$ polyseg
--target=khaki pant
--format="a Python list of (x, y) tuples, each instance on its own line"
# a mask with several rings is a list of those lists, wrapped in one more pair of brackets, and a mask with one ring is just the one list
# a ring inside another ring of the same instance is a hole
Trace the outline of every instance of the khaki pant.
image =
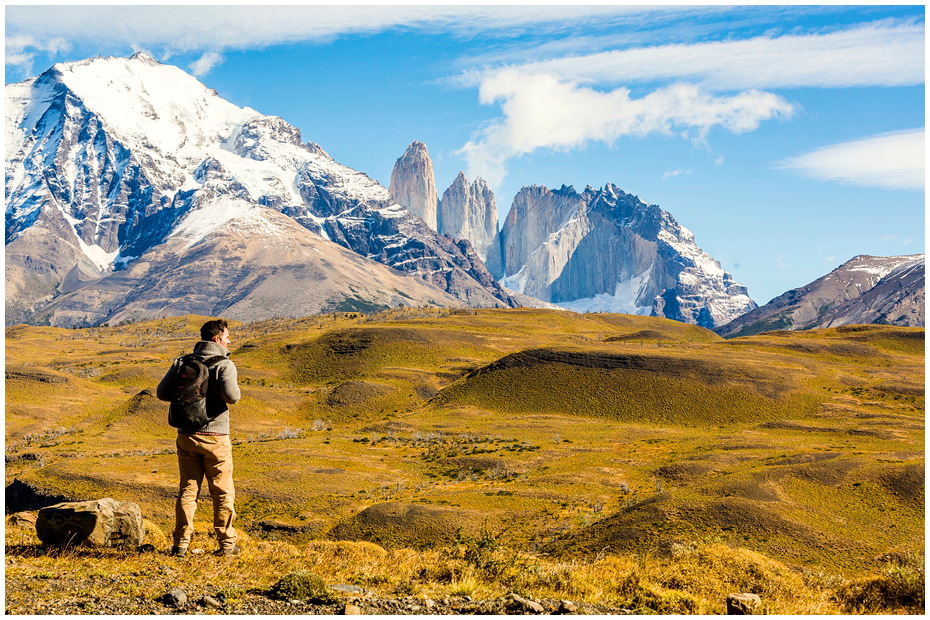
[(197, 499), (205, 476), (213, 503), (214, 530), (221, 549), (232, 548), (238, 536), (232, 524), (235, 520), (232, 449), (229, 435), (216, 436), (189, 434), (179, 434), (177, 438), (177, 451), (180, 475), (179, 491), (176, 504), (176, 527), (173, 534), (175, 547), (188, 547), (194, 530), (193, 521), (197, 505)]

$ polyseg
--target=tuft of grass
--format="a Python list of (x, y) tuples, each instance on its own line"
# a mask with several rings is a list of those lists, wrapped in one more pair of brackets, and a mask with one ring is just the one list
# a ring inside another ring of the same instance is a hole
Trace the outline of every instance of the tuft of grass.
[(847, 582), (837, 589), (836, 598), (845, 611), (853, 613), (881, 613), (891, 611), (898, 611), (910, 614), (925, 614), (925, 570), (924, 557), (909, 553), (902, 561), (890, 561), (879, 574)]
[(326, 582), (316, 573), (306, 570), (291, 572), (283, 577), (271, 588), (270, 595), (279, 599), (288, 600), (295, 599), (308, 601), (314, 603), (328, 604), (338, 602), (338, 598), (335, 593), (328, 589)]

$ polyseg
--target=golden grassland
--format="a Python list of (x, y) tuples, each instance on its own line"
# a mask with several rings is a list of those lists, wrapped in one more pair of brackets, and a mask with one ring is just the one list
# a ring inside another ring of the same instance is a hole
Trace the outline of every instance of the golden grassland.
[[(772, 332), (727, 341), (702, 328), (656, 318), (523, 309), (463, 311), (399, 309), (368, 316), (350, 313), (232, 325), (232, 350), (244, 396), (232, 413), (239, 527), (247, 535), (244, 576), (228, 574), (230, 588), (267, 587), (289, 569), (310, 568), (327, 578), (392, 592), (408, 588), (423, 593), (473, 590), (482, 596), (510, 590), (672, 613), (718, 613), (725, 590), (758, 592), (771, 613), (823, 613), (904, 609), (880, 584), (924, 578), (924, 329), (860, 325), (807, 332)], [(73, 498), (111, 497), (136, 501), (157, 529), (172, 527), (176, 464), (165, 404), (154, 398), (154, 388), (174, 357), (189, 350), (205, 317), (188, 316), (120, 326), (74, 330), (16, 325), (6, 331), (6, 477)], [(98, 566), (151, 562), (143, 557), (100, 552)], [(7, 572), (33, 570), (62, 559), (45, 557), (7, 567)], [(273, 545), (279, 564), (266, 560), (262, 545)], [(7, 548), (27, 549), (30, 543), (12, 540), (8, 531)]]

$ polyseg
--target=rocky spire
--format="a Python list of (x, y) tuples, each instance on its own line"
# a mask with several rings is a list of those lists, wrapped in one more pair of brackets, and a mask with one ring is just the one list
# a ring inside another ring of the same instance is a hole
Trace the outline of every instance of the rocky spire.
[(479, 177), (470, 185), (461, 171), (452, 184), (444, 193), (439, 205), (437, 231), (457, 239), (469, 239), (479, 257), (484, 261), (487, 257), (488, 249), (496, 235), (498, 227), (497, 210), (494, 195), (484, 180)]
[(404, 155), (396, 161), (391, 177), (389, 190), (395, 201), (406, 208), (412, 213), (423, 219), (433, 230), (438, 230), (437, 221), (437, 207), (438, 199), (434, 173), (432, 163), (427, 151), (426, 145), (418, 141), (414, 141), (409, 146)]

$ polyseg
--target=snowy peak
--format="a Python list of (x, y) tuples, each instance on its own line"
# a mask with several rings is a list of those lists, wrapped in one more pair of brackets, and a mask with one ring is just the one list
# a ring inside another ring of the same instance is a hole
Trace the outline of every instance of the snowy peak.
[(557, 191), (538, 186), (524, 187), (517, 195), (500, 233), (500, 263), (489, 260), (490, 267), (502, 277), (505, 287), (578, 311), (617, 312), (660, 316), (708, 327), (722, 324), (755, 307), (744, 286), (734, 282), (731, 275), (694, 243), (694, 236), (667, 212), (609, 183), (598, 190), (588, 185), (581, 194), (564, 185)]
[[(168, 242), (183, 241), (182, 247), (199, 247), (234, 220), (255, 221), (260, 209), (270, 209), (290, 218), (321, 239), (416, 277), (475, 306), (511, 306), (517, 303), (493, 280), (467, 241), (463, 246), (435, 233), (436, 196), (431, 163), (423, 143), (412, 143), (406, 162), (432, 183), (433, 229), (394, 201), (388, 190), (366, 175), (334, 161), (317, 143), (304, 143), (300, 131), (283, 119), (233, 105), (180, 69), (159, 63), (144, 53), (128, 58), (97, 58), (55, 65), (41, 76), (6, 87), (6, 187), (7, 321), (35, 318), (63, 291), (57, 284), (67, 280), (71, 293), (76, 282), (123, 277)], [(45, 253), (40, 265), (34, 258)]]
[(924, 326), (924, 255), (913, 255), (884, 257), (858, 255), (817, 280), (778, 296), (767, 304), (715, 330), (726, 338), (751, 335), (765, 331), (808, 329), (858, 323), (881, 323), (911, 326)]

